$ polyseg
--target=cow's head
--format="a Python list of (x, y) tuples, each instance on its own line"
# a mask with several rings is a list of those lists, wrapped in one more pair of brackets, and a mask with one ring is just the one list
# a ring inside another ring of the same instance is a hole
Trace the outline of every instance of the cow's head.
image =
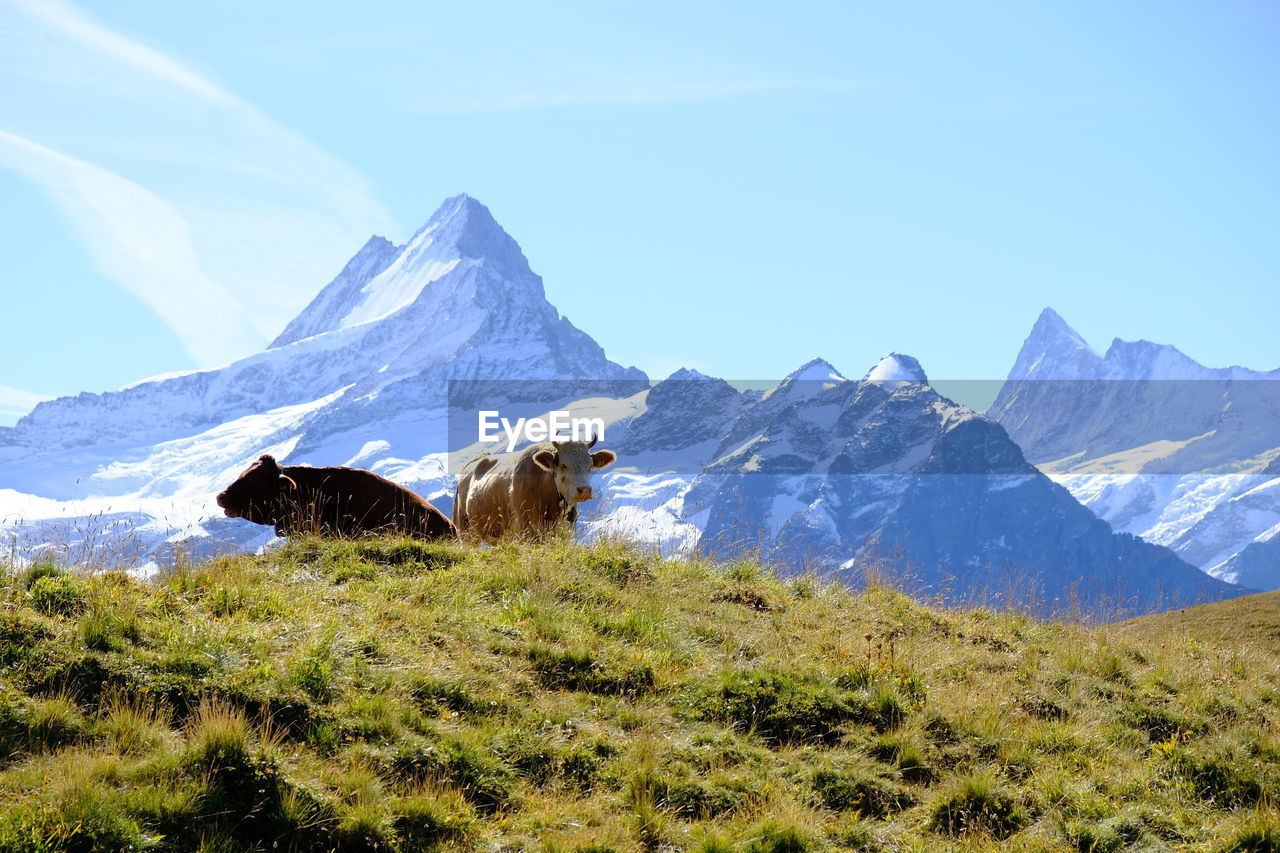
[(534, 463), (552, 474), (558, 492), (564, 502), (570, 506), (593, 498), (593, 492), (588, 480), (591, 470), (604, 468), (616, 461), (616, 454), (608, 450), (590, 452), (597, 440), (594, 436), (590, 442), (552, 442), (553, 449), (543, 449), (533, 456)]
[(282, 524), (282, 510), (297, 493), (297, 484), (283, 472), (282, 468), (271, 455), (263, 455), (243, 472), (233, 483), (216, 496), (216, 501), (228, 518), (243, 518), (254, 523), (268, 525)]

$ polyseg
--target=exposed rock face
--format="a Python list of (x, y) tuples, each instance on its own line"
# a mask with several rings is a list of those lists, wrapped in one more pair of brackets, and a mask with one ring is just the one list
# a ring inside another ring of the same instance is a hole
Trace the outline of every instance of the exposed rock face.
[(788, 402), (769, 407), (770, 394), (742, 412), (685, 497), (685, 513), (703, 518), (701, 546), (720, 553), (761, 550), (786, 564), (856, 575), (873, 566), (923, 590), (959, 599), (1015, 603), (1051, 613), (1077, 609), (1095, 613), (1137, 612), (1223, 597), (1234, 592), (1164, 549), (1112, 530), (1026, 461), (1003, 428), (940, 395), (926, 383), (921, 370), (906, 379), (896, 374), (886, 382), (782, 383)]
[(1259, 538), (1251, 542), (1241, 551), (1223, 563), (1218, 574), (1225, 579), (1240, 585), (1260, 589), (1280, 588), (1280, 534), (1276, 534), (1266, 539)]
[(725, 425), (732, 422), (745, 403), (746, 398), (726, 381), (709, 377), (692, 370), (682, 369), (655, 385), (648, 393), (645, 410), (632, 421), (627, 431), (623, 450), (630, 453), (641, 453), (655, 450), (667, 452), (680, 450), (707, 441), (718, 440), (724, 435)]
[[(1115, 340), (1103, 357), (1096, 354), (1057, 314), (1046, 308), (1024, 344), (1007, 381), (988, 415), (1004, 426), (1030, 459), (1116, 528), (1167, 546), (1190, 563), (1226, 580), (1240, 575), (1233, 558), (1254, 542), (1266, 540), (1280, 520), (1280, 489), (1268, 485), (1280, 472), (1280, 371), (1254, 371), (1239, 367), (1205, 368), (1171, 346)], [(1250, 585), (1280, 588), (1280, 572), (1265, 579), (1254, 561)]]

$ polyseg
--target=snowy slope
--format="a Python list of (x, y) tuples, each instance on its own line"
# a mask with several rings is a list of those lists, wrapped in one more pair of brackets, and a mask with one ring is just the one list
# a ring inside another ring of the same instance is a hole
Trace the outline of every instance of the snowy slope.
[(401, 255), (403, 247), (396, 246), (384, 237), (374, 235), (353, 257), (335, 279), (328, 284), (304, 311), (291, 321), (286, 328), (269, 346), (274, 349), (336, 328), (335, 318), (343, 318), (351, 312), (361, 299), (366, 287), (372, 279), (382, 273)]
[[(1275, 462), (1280, 452), (1280, 371), (1203, 367), (1171, 346), (1115, 340), (1103, 356), (1095, 352), (1052, 309), (1045, 309), (1023, 346), (1008, 380), (988, 415), (1006, 427), (1030, 459), (1114, 527), (1165, 545), (1190, 562), (1223, 579), (1242, 577), (1234, 558), (1252, 544), (1274, 540), (1280, 517), (1280, 473)], [(1254, 548), (1248, 575), (1250, 585), (1280, 588), (1280, 561), (1269, 575), (1259, 554), (1276, 552)]]

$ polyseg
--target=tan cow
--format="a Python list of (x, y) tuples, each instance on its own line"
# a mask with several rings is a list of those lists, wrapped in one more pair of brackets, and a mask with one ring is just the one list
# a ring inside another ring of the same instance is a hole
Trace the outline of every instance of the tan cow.
[(594, 436), (590, 442), (571, 441), (534, 444), (516, 453), (502, 454), (483, 453), (466, 464), (460, 475), (453, 513), (454, 523), (462, 537), (495, 542), (505, 536), (543, 538), (564, 521), (571, 526), (577, 518), (577, 505), (594, 497), (588, 480), (591, 470), (604, 468), (616, 461), (616, 454), (608, 450), (589, 452), (597, 440)]

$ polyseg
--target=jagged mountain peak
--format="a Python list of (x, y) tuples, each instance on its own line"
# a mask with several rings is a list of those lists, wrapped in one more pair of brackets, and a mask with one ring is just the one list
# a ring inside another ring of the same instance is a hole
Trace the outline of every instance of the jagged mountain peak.
[(741, 407), (743, 396), (726, 381), (688, 368), (681, 368), (653, 386), (648, 392), (645, 411), (629, 426), (624, 448), (628, 452), (643, 452), (655, 449), (676, 450), (721, 437)]
[(1023, 344), (1013, 367), (1009, 374), (1009, 379), (1056, 378), (1093, 378), (1101, 371), (1102, 358), (1053, 308), (1047, 307), (1040, 314)]
[(482, 225), (487, 221), (496, 224), (489, 209), (475, 198), (465, 193), (461, 193), (443, 200), (422, 226), (417, 229), (409, 242), (425, 232), (437, 229), (452, 223), (459, 230), (470, 220)]
[(1117, 337), (1113, 339), (1103, 359), (1110, 378), (1125, 379), (1190, 379), (1207, 378), (1217, 371), (1205, 367), (1171, 345), (1159, 344), (1145, 340), (1127, 341)]
[(1062, 316), (1051, 307), (1045, 307), (1038, 317), (1032, 329), (1031, 336), (1037, 338), (1064, 337), (1073, 341), (1086, 348), (1089, 346), (1085, 340), (1066, 321)]
[[(697, 405), (699, 401), (723, 398), (738, 398), (742, 394), (725, 380), (721, 378), (709, 376), (693, 369), (682, 368), (664, 379), (655, 383), (649, 392), (648, 401), (651, 406), (668, 403), (672, 401), (680, 401), (680, 405)], [(685, 411), (685, 415), (692, 416), (692, 411)]]
[(721, 381), (700, 372), (691, 368), (681, 367), (661, 381)]
[(849, 381), (835, 367), (822, 358), (814, 358), (794, 370), (775, 386), (763, 395), (760, 401), (771, 401), (770, 405), (775, 405), (782, 401), (791, 401), (812, 396)]
[(385, 270), (401, 252), (402, 248), (383, 237), (374, 234), (356, 253), (333, 280), (327, 284), (305, 309), (292, 320), (268, 348), (275, 349), (334, 329), (333, 318), (345, 316), (358, 304), (363, 290), (370, 280)]
[(927, 375), (917, 359), (911, 356), (894, 352), (881, 359), (865, 376), (864, 381), (879, 382), (891, 382), (928, 383)]
[(394, 249), (398, 252), (399, 248), (392, 241), (385, 237), (376, 234), (371, 236), (357, 253), (356, 257), (373, 253), (388, 251)]
[(519, 247), (477, 200), (465, 195), (446, 200), (409, 242), (401, 247), (382, 237), (372, 237), (269, 348), (216, 369), (154, 379), (120, 391), (47, 401), (12, 428), (0, 430), (0, 448), (11, 444), (55, 453), (60, 447), (91, 446), (114, 439), (145, 443), (257, 413), (313, 402), (346, 388), (345, 397), (311, 418), (305, 450), (326, 435), (361, 424), (375, 411), (385, 416), (440, 402), (448, 380), (496, 376), (507, 378), (645, 379), (643, 372), (613, 364), (594, 340), (576, 328), (547, 301), (541, 280), (529, 267)]
[(428, 291), (428, 287), (446, 279), (457, 287), (467, 270), (483, 265), (507, 285), (498, 296), (524, 302), (546, 300), (540, 279), (532, 272), (518, 244), (493, 217), (487, 207), (469, 195), (461, 194), (445, 200), (403, 247), (375, 235), (353, 257), (339, 275), (298, 315), (271, 345), (274, 349), (305, 338), (374, 321), (414, 304)]
[(1236, 366), (1221, 368), (1206, 367), (1174, 346), (1141, 339), (1132, 341), (1115, 337), (1104, 354), (1098, 354), (1053, 308), (1046, 308), (1041, 313), (1021, 348), (1008, 378), (1044, 380), (1123, 380), (1274, 379), (1280, 376), (1280, 370), (1265, 372)]
[(803, 381), (814, 381), (826, 383), (832, 383), (849, 381), (837, 369), (824, 359), (820, 358), (814, 358), (797, 368), (784, 378), (783, 383)]
[(428, 238), (432, 243), (452, 248), (459, 257), (505, 262), (527, 267), (527, 263), (517, 243), (496, 220), (488, 208), (476, 199), (465, 193), (446, 199), (429, 219), (413, 236), (405, 247), (407, 252)]
[[(1260, 559), (1259, 548), (1242, 555), (1280, 520), (1279, 493), (1262, 486), (1280, 467), (1272, 461), (1280, 444), (1280, 371), (1262, 372), (1239, 367), (1206, 367), (1173, 345), (1115, 338), (1103, 354), (1082, 362), (1049, 350), (1054, 357), (1030, 365), (1039, 352), (1027, 350), (1038, 333), (1034, 332), (988, 415), (1006, 428), (1028, 457), (1116, 529), (1171, 548), (1179, 557), (1217, 577), (1234, 577), (1244, 561)], [(1036, 328), (1054, 326), (1042, 317)], [(1274, 573), (1268, 587), (1280, 583)]]

